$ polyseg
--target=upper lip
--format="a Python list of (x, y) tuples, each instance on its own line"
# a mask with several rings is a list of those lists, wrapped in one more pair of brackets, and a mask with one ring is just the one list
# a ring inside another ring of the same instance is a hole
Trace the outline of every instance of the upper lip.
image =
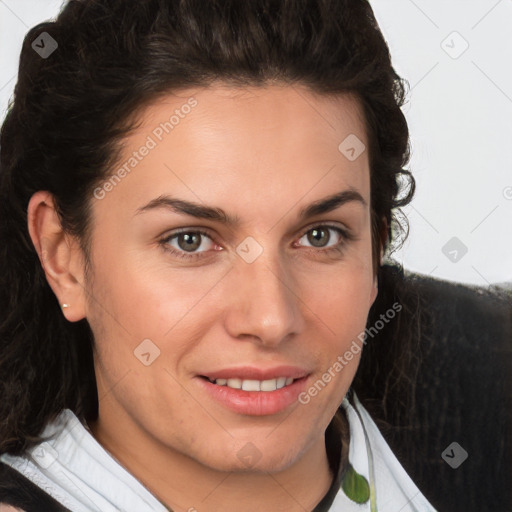
[(251, 366), (241, 366), (229, 368), (204, 373), (200, 375), (213, 380), (218, 379), (238, 378), (242, 380), (261, 380), (259, 381), (274, 379), (279, 377), (283, 377), (297, 379), (307, 376), (310, 372), (303, 368), (287, 365), (282, 365), (269, 368), (263, 368)]

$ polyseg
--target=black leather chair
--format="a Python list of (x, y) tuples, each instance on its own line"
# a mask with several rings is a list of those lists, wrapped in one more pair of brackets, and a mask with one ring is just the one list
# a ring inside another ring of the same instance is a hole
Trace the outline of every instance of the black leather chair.
[[(439, 511), (511, 512), (512, 505), (512, 288), (468, 286), (402, 271), (397, 265), (387, 264), (379, 272), (379, 295), (370, 312), (368, 325), (374, 325), (377, 318), (397, 300), (403, 305), (402, 314), (367, 341), (353, 386), (399, 460), (422, 492)], [(467, 459), (456, 468), (452, 467), (462, 460), (463, 453), (454, 441), (467, 453)]]

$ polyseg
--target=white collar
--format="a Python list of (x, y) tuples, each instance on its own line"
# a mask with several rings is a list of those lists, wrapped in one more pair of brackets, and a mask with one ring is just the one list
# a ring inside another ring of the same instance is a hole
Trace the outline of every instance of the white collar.
[(336, 496), (329, 512), (375, 512), (379, 511), (422, 512), (436, 512), (436, 510), (422, 494), (393, 453), (367, 411), (360, 402), (356, 394), (352, 391), (354, 406), (344, 397), (342, 404), (348, 416), (350, 428), (349, 461), (357, 473), (365, 477), (370, 484), (370, 491), (374, 496), (375, 508), (371, 508), (372, 504), (370, 500), (363, 504), (357, 504), (349, 499), (341, 489)]

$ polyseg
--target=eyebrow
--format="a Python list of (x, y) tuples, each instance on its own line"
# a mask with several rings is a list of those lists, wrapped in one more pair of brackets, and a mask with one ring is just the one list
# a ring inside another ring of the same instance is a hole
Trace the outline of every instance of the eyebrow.
[[(230, 215), (221, 208), (217, 207), (209, 206), (172, 197), (168, 195), (161, 195), (143, 206), (137, 209), (136, 215), (149, 211), (162, 208), (168, 209), (179, 214), (185, 214), (193, 217), (215, 221), (230, 226), (240, 225), (240, 218), (236, 215)], [(367, 203), (360, 193), (353, 189), (348, 189), (318, 200), (302, 208), (299, 213), (298, 219), (301, 221), (308, 218), (333, 211), (350, 202), (356, 202), (366, 207)]]

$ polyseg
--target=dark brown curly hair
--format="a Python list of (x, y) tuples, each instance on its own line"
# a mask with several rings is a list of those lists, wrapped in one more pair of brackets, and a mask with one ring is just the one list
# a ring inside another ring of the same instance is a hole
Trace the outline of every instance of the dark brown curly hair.
[[(27, 205), (34, 192), (45, 189), (53, 195), (64, 230), (78, 238), (87, 257), (92, 192), (110, 173), (120, 154), (120, 142), (135, 127), (136, 114), (159, 97), (180, 88), (207, 86), (217, 80), (237, 86), (263, 86), (271, 81), (291, 85), (300, 85), (320, 94), (353, 93), (364, 109), (370, 164), (373, 260), (375, 273), (380, 273), (380, 249), (392, 250), (404, 231), (393, 210), (409, 203), (414, 193), (414, 179), (404, 167), (409, 161), (409, 131), (401, 109), (406, 97), (406, 83), (393, 69), (388, 47), (367, 0), (68, 0), (55, 20), (33, 26), (25, 36), (21, 53), (18, 80), (0, 135), (0, 392), (0, 451), (18, 455), (40, 440), (38, 436), (43, 426), (66, 407), (82, 419), (93, 420), (98, 416), (98, 401), (92, 355), (94, 340), (86, 319), (72, 324), (65, 319), (47, 281), (27, 229)], [(30, 46), (45, 31), (58, 43), (58, 49), (44, 59)], [(389, 353), (399, 362), (399, 351)], [(400, 375), (399, 369), (390, 374), (390, 379)]]

